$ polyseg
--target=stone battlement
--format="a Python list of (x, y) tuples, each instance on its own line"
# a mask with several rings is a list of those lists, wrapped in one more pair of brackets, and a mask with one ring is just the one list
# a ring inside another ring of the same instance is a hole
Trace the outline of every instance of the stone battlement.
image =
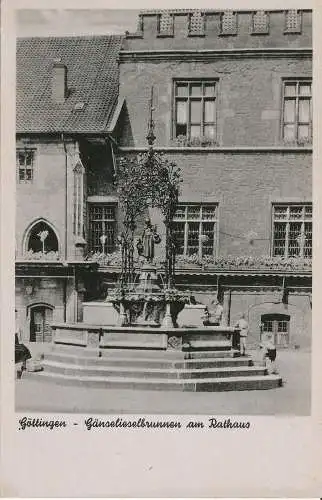
[(174, 9), (172, 10), (149, 10), (141, 11), (139, 15), (137, 32), (133, 33), (126, 32), (123, 50), (128, 51), (143, 50), (148, 47), (146, 41), (153, 42), (149, 49), (162, 49), (166, 50), (184, 47), (199, 48), (242, 48), (279, 47), (292, 46), (299, 48), (304, 47), (308, 48), (312, 46), (311, 32), (312, 28), (312, 12), (308, 10), (280, 10), (236, 11), (230, 10), (222, 11), (206, 9), (198, 10)]

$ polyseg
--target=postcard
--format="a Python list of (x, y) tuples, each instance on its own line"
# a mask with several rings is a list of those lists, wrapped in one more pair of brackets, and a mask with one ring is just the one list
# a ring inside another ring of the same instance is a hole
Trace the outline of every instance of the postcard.
[(319, 321), (321, 171), (319, 163), (319, 84), (321, 76), (319, 30), (322, 13), (319, 5), (300, 2), (197, 2), (56, 1), (4, 1), (1, 6), (1, 333), (2, 496), (7, 497), (314, 497), (321, 493), (321, 338)]

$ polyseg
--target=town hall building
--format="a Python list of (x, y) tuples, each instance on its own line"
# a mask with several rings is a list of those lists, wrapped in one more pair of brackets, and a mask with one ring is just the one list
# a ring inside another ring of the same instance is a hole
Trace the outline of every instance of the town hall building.
[[(149, 114), (152, 109), (156, 140), (153, 148), (177, 164), (183, 179), (174, 225), (176, 244), (176, 285), (178, 289), (190, 290), (198, 302), (208, 305), (215, 299), (222, 300), (226, 325), (233, 325), (243, 311), (250, 325), (250, 342), (258, 343), (262, 332), (273, 331), (278, 346), (309, 346), (311, 337), (312, 247), (312, 14), (310, 10), (250, 11), (185, 10), (153, 10), (140, 12), (137, 32), (117, 35), (56, 38), (26, 38), (17, 40), (16, 285), (16, 308), (24, 342), (41, 343), (51, 341), (51, 322), (81, 322), (83, 301), (104, 300), (117, 281), (120, 273), (118, 239), (122, 226), (122, 216), (115, 186), (119, 161), (146, 151)], [(164, 231), (161, 215), (154, 208), (149, 215), (163, 237)]]

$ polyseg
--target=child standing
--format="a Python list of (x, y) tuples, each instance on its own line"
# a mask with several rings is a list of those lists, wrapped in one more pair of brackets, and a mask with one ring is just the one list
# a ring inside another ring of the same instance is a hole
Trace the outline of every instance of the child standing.
[(236, 329), (239, 330), (240, 340), (240, 355), (245, 357), (246, 353), (246, 342), (249, 330), (249, 326), (245, 316), (245, 314), (242, 314), (240, 318), (237, 322), (235, 326)]
[(274, 335), (269, 332), (264, 334), (262, 339), (261, 346), (260, 346), (263, 350), (263, 361), (268, 371), (268, 373), (277, 374), (276, 357), (276, 346), (274, 340)]

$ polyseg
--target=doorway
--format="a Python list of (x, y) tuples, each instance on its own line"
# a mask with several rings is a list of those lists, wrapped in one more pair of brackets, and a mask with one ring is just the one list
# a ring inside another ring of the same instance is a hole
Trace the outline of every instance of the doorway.
[(282, 314), (265, 314), (261, 316), (261, 334), (269, 333), (273, 333), (274, 337), (275, 345), (281, 347), (286, 347), (289, 345), (290, 335), (290, 331), (289, 327), (290, 323), (290, 316)]
[(53, 315), (53, 308), (47, 305), (36, 305), (31, 308), (30, 313), (30, 342), (44, 343), (48, 343), (52, 341), (52, 330), (51, 326)]

